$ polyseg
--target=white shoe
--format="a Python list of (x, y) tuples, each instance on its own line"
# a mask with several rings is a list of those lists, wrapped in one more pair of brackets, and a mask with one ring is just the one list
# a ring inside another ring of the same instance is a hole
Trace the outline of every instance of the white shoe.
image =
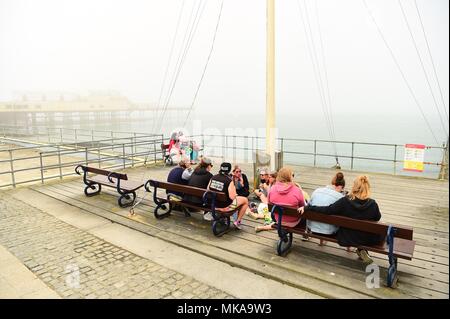
[(207, 213), (203, 215), (203, 219), (207, 221), (212, 221), (213, 219), (212, 213), (211, 212), (207, 212)]

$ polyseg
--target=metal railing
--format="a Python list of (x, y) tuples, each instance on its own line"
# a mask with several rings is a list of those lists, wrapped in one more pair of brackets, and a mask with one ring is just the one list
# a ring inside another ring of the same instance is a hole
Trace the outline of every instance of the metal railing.
[(155, 163), (162, 160), (162, 151), (160, 146), (163, 141), (163, 135), (134, 135), (130, 137), (106, 139), (80, 143), (46, 144), (18, 147), (10, 149), (0, 149), (0, 188), (13, 187), (22, 184), (37, 182), (43, 183), (48, 180), (62, 178), (66, 176), (75, 175), (74, 167), (80, 164), (95, 166), (107, 169), (123, 169), (145, 164), (151, 162)]
[(0, 128), (0, 137), (7, 138), (15, 138), (19, 140), (24, 138), (28, 141), (33, 141), (50, 144), (75, 143), (82, 143), (92, 141), (96, 141), (100, 139), (131, 138), (130, 137), (146, 136), (147, 134), (143, 133), (100, 130), (76, 128), (51, 127), (39, 126), (28, 126), (2, 125)]
[[(163, 135), (146, 135), (141, 133), (86, 130), (82, 129), (67, 129), (61, 128), (49, 129), (46, 138), (50, 143), (25, 140), (16, 139), (21, 133), (16, 127), (14, 131), (0, 139), (4, 143), (10, 141), (16, 144), (24, 144), (25, 146), (2, 149), (0, 144), (0, 188), (13, 187), (22, 184), (45, 181), (75, 174), (73, 168), (79, 164), (87, 164), (109, 169), (131, 167), (144, 164), (148, 158), (155, 163), (163, 157), (160, 145), (165, 140)], [(277, 138), (277, 147), (283, 154), (284, 163), (294, 165), (304, 165), (316, 167), (333, 167), (336, 155), (342, 169), (382, 172), (406, 175), (410, 174), (402, 170), (404, 151), (404, 145), (376, 143), (284, 138)], [(255, 152), (265, 150), (265, 138), (256, 136), (222, 135), (198, 135), (190, 137), (198, 142), (207, 156), (220, 157), (228, 161), (253, 163), (255, 159)], [(440, 171), (448, 170), (448, 162), (443, 160), (443, 155), (446, 150), (444, 146), (427, 146), (425, 170), (422, 176), (437, 178)]]
[[(331, 167), (335, 165), (337, 156), (341, 168), (345, 169), (406, 175), (418, 175), (403, 170), (405, 145), (397, 144), (344, 141), (335, 141), (315, 139), (277, 138), (277, 149), (283, 153), (283, 159), (286, 164), (301, 165), (316, 167)], [(256, 136), (220, 135), (194, 135), (192, 139), (201, 140), (200, 144), (207, 154), (236, 162), (255, 162), (254, 153), (265, 149), (265, 138)], [(443, 159), (446, 146), (427, 146), (424, 164), (425, 168), (421, 176), (434, 178), (438, 178), (442, 170), (448, 169)]]

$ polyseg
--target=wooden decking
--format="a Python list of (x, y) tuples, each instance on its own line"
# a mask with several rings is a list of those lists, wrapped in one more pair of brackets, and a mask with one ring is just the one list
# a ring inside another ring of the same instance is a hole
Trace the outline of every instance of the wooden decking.
[[(366, 275), (364, 266), (357, 260), (357, 256), (334, 244), (329, 243), (322, 248), (314, 241), (304, 242), (294, 236), (294, 246), (286, 258), (276, 256), (275, 246), (278, 238), (276, 232), (270, 231), (255, 233), (254, 228), (262, 223), (246, 217), (241, 231), (232, 230), (219, 239), (212, 234), (210, 223), (203, 220), (200, 214), (194, 214), (188, 219), (181, 213), (173, 212), (169, 218), (157, 221), (153, 216), (153, 205), (151, 193), (135, 208), (136, 216), (128, 217), (129, 209), (122, 209), (116, 205), (117, 195), (113, 190), (104, 189), (100, 195), (93, 197), (86, 197), (83, 193), (83, 186), (81, 178), (63, 182), (31, 187), (34, 191), (47, 195), (49, 199), (58, 200), (172, 243), (182, 247), (257, 273), (264, 276), (313, 293), (321, 297), (336, 298), (449, 298), (449, 292), (449, 202), (449, 184), (442, 181), (375, 174), (369, 174), (373, 190), (373, 196), (379, 204), (383, 221), (413, 226), (416, 243), (416, 250), (412, 261), (399, 260), (399, 288), (391, 289), (384, 286), (388, 262), (386, 256), (373, 254), (374, 262), (381, 267), (380, 289), (370, 289), (366, 287)], [(330, 169), (321, 169), (306, 167), (295, 167), (296, 179), (309, 194), (316, 188), (328, 184), (335, 171)], [(126, 169), (129, 179), (140, 181), (148, 178), (165, 180), (169, 167)], [(357, 172), (344, 172), (349, 188)], [(251, 172), (250, 165), (242, 165), (244, 172)], [(145, 194), (143, 190), (138, 192), (138, 200)], [(247, 174), (250, 180), (252, 174)]]

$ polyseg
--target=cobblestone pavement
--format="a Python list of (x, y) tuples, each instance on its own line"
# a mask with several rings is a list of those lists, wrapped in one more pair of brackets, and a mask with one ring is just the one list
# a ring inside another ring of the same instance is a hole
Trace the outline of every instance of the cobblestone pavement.
[(227, 294), (192, 278), (163, 267), (153, 262), (124, 250), (63, 222), (58, 219), (22, 202), (17, 201), (4, 194), (0, 194), (0, 243), (13, 254), (29, 269), (52, 289), (64, 298), (221, 298), (234, 298)]

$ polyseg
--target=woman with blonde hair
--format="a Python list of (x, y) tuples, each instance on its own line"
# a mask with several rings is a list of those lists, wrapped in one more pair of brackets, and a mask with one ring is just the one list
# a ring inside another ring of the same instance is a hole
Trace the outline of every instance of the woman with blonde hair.
[[(338, 215), (361, 220), (380, 221), (381, 215), (378, 205), (375, 200), (371, 199), (371, 189), (369, 180), (367, 176), (362, 175), (357, 177), (354, 182), (351, 191), (349, 195), (338, 200), (334, 203), (328, 206), (318, 207), (320, 206), (308, 206), (306, 210), (309, 210), (331, 215)], [(351, 229), (340, 227), (337, 232), (337, 238), (339, 245), (347, 247), (355, 247), (367, 245), (376, 245), (383, 239), (378, 235)], [(367, 263), (373, 262), (366, 250), (357, 249), (357, 253), (360, 259)]]

